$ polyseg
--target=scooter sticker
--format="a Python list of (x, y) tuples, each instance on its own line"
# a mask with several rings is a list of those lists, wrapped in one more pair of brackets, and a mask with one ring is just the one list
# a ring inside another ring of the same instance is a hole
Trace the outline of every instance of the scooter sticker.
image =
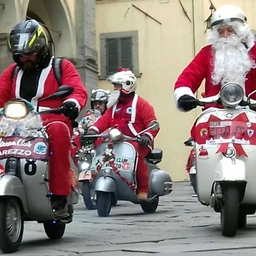
[(36, 152), (38, 154), (46, 154), (47, 152), (47, 145), (43, 142), (39, 142), (35, 144), (34, 148), (34, 152)]
[(247, 129), (247, 133), (249, 137), (252, 137), (254, 133), (254, 130), (250, 129)]
[(207, 149), (204, 148), (204, 146), (201, 146), (199, 150), (199, 155), (197, 156), (201, 159), (208, 159), (209, 158), (209, 154), (207, 150)]
[(48, 157), (47, 149), (48, 147), (48, 143), (45, 139), (40, 137), (36, 138), (28, 138), (17, 136), (6, 136), (0, 138), (0, 159), (2, 159), (10, 157), (14, 157), (26, 159), (35, 159), (46, 160)]
[(130, 168), (130, 164), (127, 160), (128, 159), (125, 159), (126, 161), (123, 162), (121, 166), (122, 169), (125, 170), (129, 170)]

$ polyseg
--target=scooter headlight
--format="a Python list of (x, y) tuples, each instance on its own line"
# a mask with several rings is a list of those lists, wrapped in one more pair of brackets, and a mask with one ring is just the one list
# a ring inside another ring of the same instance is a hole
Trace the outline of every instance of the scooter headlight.
[(226, 83), (222, 88), (220, 92), (220, 97), (223, 105), (229, 108), (235, 108), (242, 100), (244, 96), (244, 91), (242, 87), (239, 84), (235, 83)]
[(29, 111), (25, 103), (23, 102), (10, 102), (6, 103), (3, 110), (4, 112), (4, 114), (7, 118), (18, 119), (24, 118), (28, 113)]
[(109, 135), (111, 139), (111, 140), (116, 141), (120, 139), (122, 135), (122, 134), (118, 129), (114, 128), (110, 130)]
[(83, 161), (79, 163), (80, 169), (79, 167), (80, 171), (85, 171), (90, 167), (90, 163), (86, 161)]

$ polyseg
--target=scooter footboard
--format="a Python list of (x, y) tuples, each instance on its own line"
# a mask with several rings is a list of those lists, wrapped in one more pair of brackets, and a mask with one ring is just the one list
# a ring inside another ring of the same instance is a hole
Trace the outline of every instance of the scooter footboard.
[(22, 202), (23, 208), (26, 213), (28, 213), (28, 206), (25, 192), (24, 187), (20, 179), (13, 175), (9, 175), (7, 174), (3, 176), (2, 176), (0, 180), (0, 197), (5, 196), (14, 196), (20, 198), (21, 202)]

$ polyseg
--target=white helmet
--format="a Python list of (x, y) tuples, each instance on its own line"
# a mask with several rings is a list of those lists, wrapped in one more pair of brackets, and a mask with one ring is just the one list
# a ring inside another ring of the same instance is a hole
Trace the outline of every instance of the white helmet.
[(118, 72), (108, 77), (108, 81), (109, 81), (113, 84), (121, 84), (122, 86), (122, 92), (125, 94), (130, 94), (130, 93), (135, 91), (136, 89), (136, 77), (133, 72), (129, 70), (125, 70), (125, 71)]
[(237, 6), (229, 4), (228, 5), (224, 5), (218, 8), (213, 14), (211, 20), (211, 28), (216, 25), (223, 23), (223, 24), (233, 21), (247, 22), (247, 19), (242, 9)]

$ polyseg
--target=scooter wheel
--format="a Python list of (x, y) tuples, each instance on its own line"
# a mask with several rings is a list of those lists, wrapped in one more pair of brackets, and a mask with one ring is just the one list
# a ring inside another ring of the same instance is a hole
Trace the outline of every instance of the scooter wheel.
[(96, 208), (96, 202), (92, 199), (93, 195), (95, 192), (93, 188), (92, 187), (91, 183), (88, 181), (84, 181), (82, 185), (82, 192), (83, 200), (85, 205), (88, 210), (95, 210)]
[(1, 236), (0, 243), (0, 248), (2, 252), (7, 253), (11, 253), (17, 251), (21, 243), (22, 237), (23, 236), (24, 224), (23, 216), (22, 214), (20, 205), (17, 199), (15, 198), (9, 197), (11, 198), (4, 198), (0, 200), (0, 238)]

